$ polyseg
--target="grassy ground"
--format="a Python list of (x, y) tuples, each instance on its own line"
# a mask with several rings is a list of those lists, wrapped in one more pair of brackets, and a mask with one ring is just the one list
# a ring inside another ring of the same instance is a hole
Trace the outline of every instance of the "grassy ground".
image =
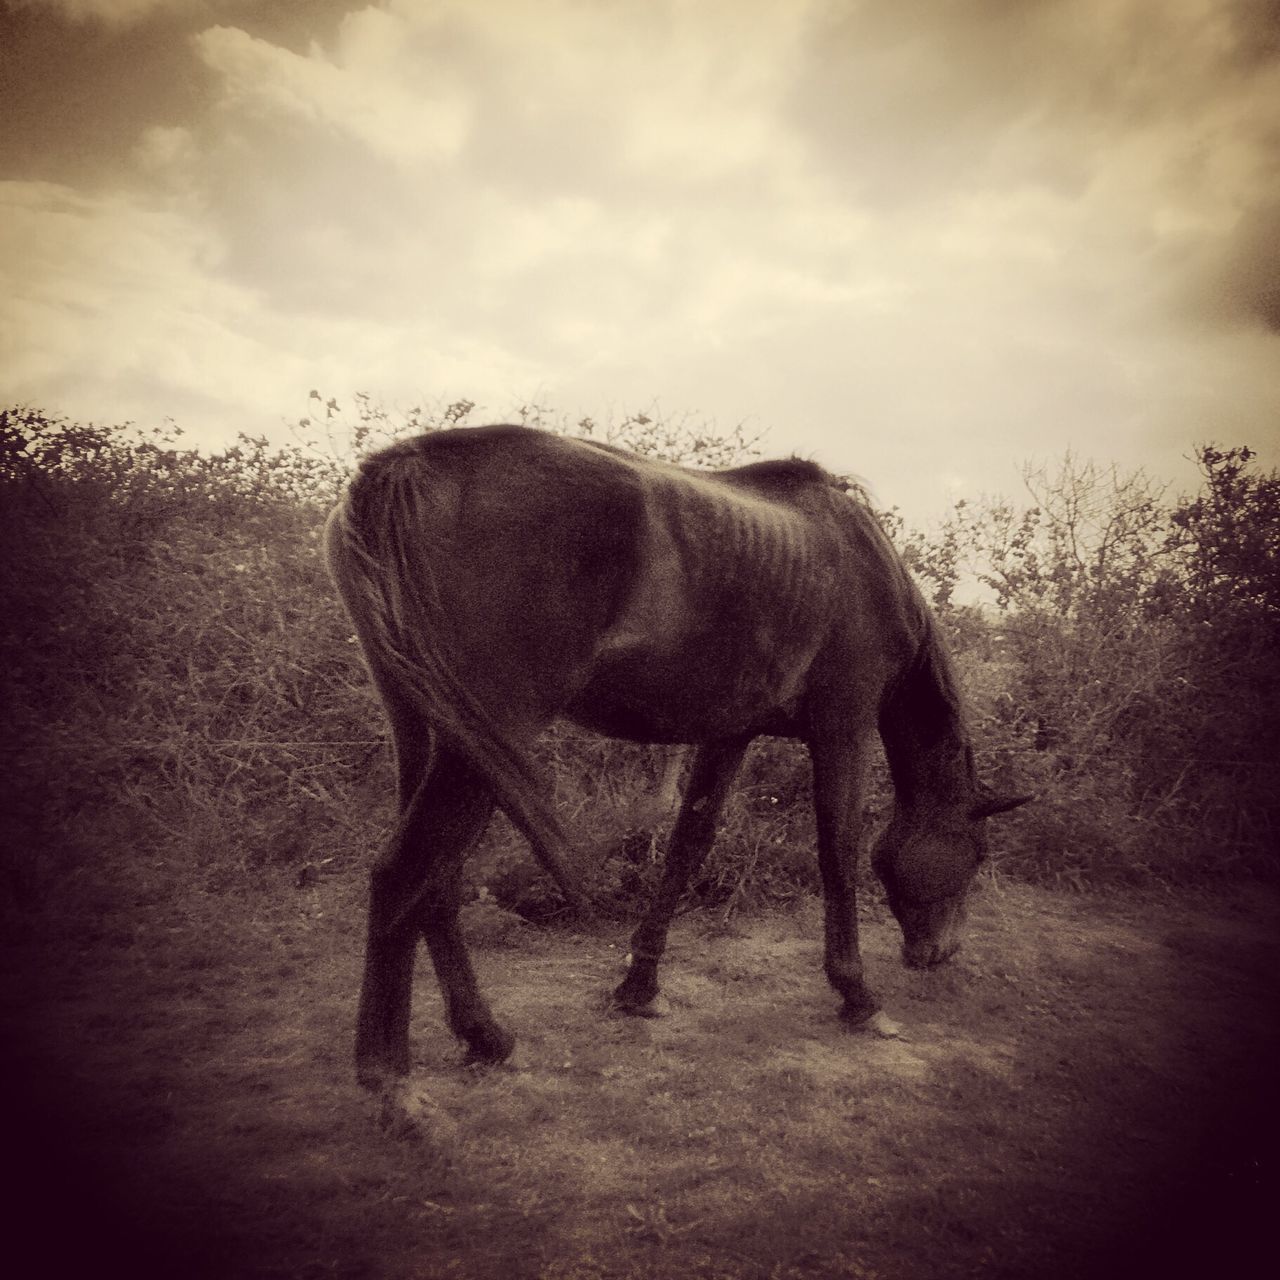
[(601, 998), (620, 973), (625, 937), (537, 931), (489, 911), (475, 920), (478, 967), (499, 1012), (522, 1038), (511, 1067), (472, 1073), (442, 1026), (435, 982), (423, 964), (414, 1026), (419, 1079), (434, 1105), (435, 1139), (410, 1141), (379, 1132), (375, 1105), (353, 1086), (349, 1052), (359, 962), (361, 885), (348, 875), (234, 895), (199, 892), (138, 864), (96, 884), (70, 882), (60, 900), (8, 930), (4, 1007), (17, 1134), (15, 1220), (43, 1254), (45, 1276), (103, 1268), (139, 1275), (351, 1277), (804, 1277), (1099, 1276), (1240, 1270), (1274, 1210), (1277, 1179), (1275, 975), (1280, 965), (1276, 902), (1264, 896), (1083, 898), (988, 882), (976, 898), (968, 948), (950, 969), (922, 975), (899, 967), (895, 926), (871, 905), (863, 948), (888, 1008), (910, 1038), (888, 1042), (845, 1032), (821, 973), (817, 905), (720, 929), (692, 914), (676, 930), (665, 982), (673, 1013), (654, 1022), (605, 1016)]

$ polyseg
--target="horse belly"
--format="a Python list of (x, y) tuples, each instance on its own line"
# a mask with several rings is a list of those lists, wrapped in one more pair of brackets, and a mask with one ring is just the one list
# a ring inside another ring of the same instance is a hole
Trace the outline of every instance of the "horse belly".
[(749, 733), (776, 732), (795, 717), (810, 656), (799, 651), (785, 656), (774, 646), (755, 652), (753, 660), (743, 661), (742, 646), (708, 638), (704, 641), (688, 640), (680, 644), (635, 644), (599, 654), (588, 682), (565, 710), (570, 719), (596, 732), (637, 741), (680, 743), (706, 741)]

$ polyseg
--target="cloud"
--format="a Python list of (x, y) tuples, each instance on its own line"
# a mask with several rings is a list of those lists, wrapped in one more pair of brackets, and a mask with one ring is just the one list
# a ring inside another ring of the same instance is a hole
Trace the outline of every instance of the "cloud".
[(1231, 42), (1228, 55), (1245, 71), (1254, 70), (1257, 66), (1280, 60), (1280, 0), (1232, 0), (1225, 7)]
[(465, 144), (467, 170), (490, 185), (538, 195), (575, 193), (585, 184), (634, 195), (657, 180), (667, 190), (685, 183), (702, 195), (747, 173), (759, 180), (786, 163), (788, 133), (778, 128), (776, 106), (793, 73), (787, 50), (798, 49), (806, 5), (780, 6), (749, 0), (737, 5), (625, 4), (598, 6), (559, 1), (495, 0), (480, 6), (465, 0), (389, 0), (385, 7), (352, 9), (324, 49), (314, 43), (301, 54), (234, 26), (210, 27), (195, 42), (203, 62), (219, 77), (223, 120), (318, 127), (350, 134), (377, 154), (408, 166), (433, 159), (455, 159)]
[[(1280, 5), (1239, 0), (1069, 0), (952, 3), (934, 2), (908, 6), (835, 4), (810, 27), (805, 77), (797, 83), (790, 111), (815, 151), (862, 206), (941, 223), (958, 201), (1035, 187), (1074, 209), (1087, 252), (1147, 257), (1153, 271), (1181, 271), (1184, 300), (1200, 295), (1210, 262), (1229, 264), (1258, 247), (1251, 230), (1280, 196), (1280, 20)], [(1237, 299), (1245, 316), (1266, 319), (1240, 283), (1222, 280), (1219, 291)], [(1058, 240), (1065, 253), (1074, 247), (1070, 237)]]
[(180, 15), (208, 15), (218, 7), (224, 8), (243, 4), (243, 0), (226, 0), (220, 5), (214, 0), (8, 0), (11, 7), (20, 10), (45, 10), (73, 23), (100, 23), (108, 26), (119, 27), (134, 25), (160, 14)]
[(1279, 193), (1270, 203), (1253, 205), (1242, 212), (1226, 233), (1213, 240), (1197, 258), (1187, 297), (1195, 313), (1212, 320), (1259, 323), (1274, 333), (1280, 334), (1280, 197)]
[(99, 419), (154, 418), (157, 398), (186, 425), (224, 437), (237, 425), (260, 429), (305, 404), (306, 393), (322, 369), (326, 387), (385, 389), (391, 396), (420, 397), (435, 388), (486, 385), (524, 389), (546, 379), (546, 370), (492, 341), (456, 331), (446, 317), (424, 317), (412, 324), (381, 325), (335, 313), (299, 320), (273, 309), (260, 291), (226, 280), (219, 237), (183, 211), (139, 202), (124, 195), (90, 197), (53, 183), (0, 182), (0, 219), (7, 230), (0, 276), (5, 305), (0, 315), (0, 345), (6, 350), (6, 394)]
[[(143, 87), (109, 138), (127, 137), (109, 183), (11, 188), (21, 227), (4, 312), (23, 388), (108, 388), (117, 402), (168, 404), (191, 420), (257, 423), (295, 410), (312, 385), (337, 396), (362, 388), (395, 400), (468, 395), (498, 412), (531, 397), (576, 414), (662, 402), (789, 431), (777, 440), (875, 477), (892, 501), (907, 487), (984, 473), (1044, 443), (1112, 457), (1158, 444), (1175, 458), (1208, 420), (1243, 429), (1280, 411), (1275, 352), (1279, 173), (1274, 5), (1236, 0), (917, 0), (581, 4), (563, 0), (389, 0), (380, 6), (327, 3), (323, 35), (298, 6), (227, 4), (210, 21), (136, 28), (133, 49), (159, 59), (101, 82)], [(158, 66), (199, 91), (145, 99)], [(82, 36), (104, 60), (118, 43)]]
[(407, 84), (395, 72), (388, 44), (368, 39), (369, 29), (382, 28), (391, 20), (376, 10), (367, 10), (343, 30), (362, 32), (364, 39), (344, 39), (341, 62), (334, 62), (316, 47), (305, 57), (232, 27), (212, 27), (195, 38), (203, 62), (220, 77), (223, 109), (245, 119), (278, 125), (292, 123), (349, 138), (376, 156), (401, 166), (443, 161), (457, 154), (468, 130), (465, 105), (455, 96), (438, 92), (430, 82)]
[[(460, 321), (491, 319), (500, 301), (489, 288), (537, 286), (542, 305), (579, 309), (591, 287), (633, 316), (659, 278), (672, 314), (698, 314), (716, 288), (699, 282), (708, 251), (724, 297), (762, 302), (759, 290), (727, 285), (722, 257), (812, 291), (888, 289), (873, 246), (893, 246), (901, 222), (915, 223), (914, 249), (949, 271), (960, 234), (980, 238), (987, 261), (1017, 263), (1032, 240), (1061, 270), (1042, 273), (1049, 287), (1074, 293), (1091, 276), (1109, 307), (1188, 308), (1270, 324), (1266, 290), (1251, 287), (1266, 246), (1249, 236), (1280, 194), (1280, 132), (1267, 125), (1280, 98), (1280, 66), (1266, 20), (1275, 3), (1130, 0), (884, 4), (628, 5), (394, 0), (348, 13), (328, 45), (297, 52), (230, 26), (206, 29), (195, 45), (218, 84), (218, 111), (204, 137), (204, 197), (230, 244), (228, 266), (291, 306), (339, 305), (386, 318), (404, 311), (426, 287), (458, 308)], [(785, 228), (809, 221), (840, 227), (824, 252), (786, 242)], [(675, 272), (643, 266), (644, 247), (662, 241)], [(1117, 274), (1133, 287), (1114, 302), (1107, 281)], [(982, 235), (973, 208), (988, 210), (995, 234)]]
[[(671, 316), (688, 290), (701, 290), (702, 258), (727, 238), (749, 256), (770, 215), (801, 208), (805, 199), (773, 108), (791, 73), (779, 51), (795, 41), (798, 19), (776, 17), (776, 5), (742, 6), (727, 49), (706, 9), (507, 4), (479, 6), (445, 0), (431, 6), (400, 4), (351, 12), (328, 45), (299, 53), (231, 27), (200, 32), (194, 48), (216, 79), (216, 110), (191, 132), (154, 128), (135, 153), (149, 180), (200, 204), (226, 244), (225, 270), (264, 291), (275, 305), (315, 314), (331, 307), (387, 323), (445, 309), (458, 327), (499, 325), (532, 352), (546, 353), (595, 325), (605, 347), (634, 325)], [(792, 280), (809, 269), (786, 266), (774, 273)]]
[[(4, 258), (9, 385), (21, 393), (65, 374), (110, 382), (163, 370), (176, 384), (199, 382), (201, 366), (210, 385), (217, 377), (214, 362), (251, 362), (251, 341), (232, 339), (256, 309), (252, 292), (217, 279), (217, 238), (177, 216), (116, 196), (93, 197), (51, 183), (0, 183), (0, 201), (10, 238)], [(232, 316), (237, 322), (235, 330), (225, 323)]]

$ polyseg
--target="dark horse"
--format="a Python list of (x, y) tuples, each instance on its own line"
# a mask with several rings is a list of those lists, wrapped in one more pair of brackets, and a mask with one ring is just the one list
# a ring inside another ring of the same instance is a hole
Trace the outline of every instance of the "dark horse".
[(932, 967), (958, 948), (966, 891), (984, 854), (984, 819), (1026, 799), (997, 797), (978, 784), (955, 675), (927, 606), (864, 501), (814, 463), (793, 458), (704, 473), (641, 458), (611, 447), (511, 425), (444, 431), (400, 442), (367, 458), (326, 528), (327, 557), (389, 716), (397, 753), (400, 825), (373, 871), (356, 1052), (359, 1079), (373, 1088), (394, 1084), (410, 1070), (408, 1034), (413, 958), (419, 932), (426, 942), (444, 994), (450, 1026), (477, 1061), (501, 1062), (515, 1044), (480, 994), (458, 922), (462, 862), (498, 804), (516, 824), (572, 902), (581, 898), (559, 855), (568, 844), (529, 757), (535, 737), (558, 715), (605, 735), (642, 742), (698, 744), (657, 896), (633, 936), (630, 967), (614, 998), (619, 1009), (644, 1014), (658, 995), (657, 969), (676, 904), (713, 840), (719, 812), (748, 743), (760, 734), (797, 737), (811, 752), (819, 860), (825, 897), (825, 971), (851, 1024), (867, 1024), (878, 1007), (864, 980), (857, 938), (854, 881), (864, 777), (874, 731), (881, 735), (897, 795), (894, 813), (872, 859), (903, 933), (906, 964)]

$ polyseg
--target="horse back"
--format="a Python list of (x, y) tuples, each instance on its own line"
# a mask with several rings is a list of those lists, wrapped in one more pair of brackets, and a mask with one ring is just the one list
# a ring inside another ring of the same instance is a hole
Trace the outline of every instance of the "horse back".
[(415, 512), (413, 537), (423, 542), (461, 679), (485, 701), (534, 722), (562, 713), (604, 733), (644, 740), (689, 741), (747, 731), (761, 732), (794, 720), (816, 670), (854, 666), (877, 671), (907, 623), (900, 566), (869, 512), (815, 464), (796, 459), (759, 463), (719, 472), (700, 472), (630, 455), (621, 450), (514, 426), (437, 432), (392, 446), (366, 461), (352, 491), (356, 501), (394, 501)]
[(760, 732), (805, 735), (807, 705), (820, 685), (820, 698), (856, 709), (863, 723), (873, 722), (881, 691), (914, 645), (918, 612), (909, 579), (867, 505), (816, 464), (800, 459), (769, 461), (718, 472), (699, 472), (636, 459), (643, 510), (631, 589), (597, 651), (591, 682), (572, 710), (576, 719), (605, 733), (647, 740), (684, 741)]
[(385, 471), (424, 495), (415, 536), (422, 540), (464, 680), (503, 705), (519, 707), (535, 721), (556, 713), (625, 601), (634, 579), (644, 508), (638, 485), (616, 458), (531, 429), (501, 426), (437, 432), (406, 441), (366, 460), (361, 478)]

